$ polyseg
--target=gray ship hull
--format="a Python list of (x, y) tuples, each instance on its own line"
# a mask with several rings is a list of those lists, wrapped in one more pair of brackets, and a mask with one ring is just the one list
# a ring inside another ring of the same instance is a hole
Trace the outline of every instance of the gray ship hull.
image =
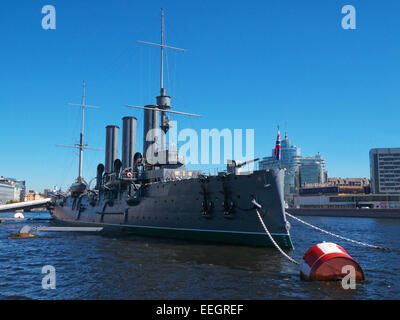
[[(202, 179), (196, 178), (165, 182), (155, 182), (141, 185), (140, 196), (133, 202), (129, 200), (129, 192), (123, 192), (101, 191), (96, 194), (88, 192), (75, 197), (69, 196), (56, 202), (52, 213), (55, 223), (79, 226), (102, 226), (106, 230), (130, 232), (137, 235), (192, 240), (207, 241), (232, 244), (271, 247), (272, 243), (265, 233), (251, 201), (255, 199), (262, 207), (262, 217), (267, 227), (277, 243), (284, 248), (293, 248), (284, 212), (283, 189), (283, 171), (256, 171), (248, 175), (241, 175), (231, 174), (223, 176), (210, 176)], [(204, 202), (208, 203), (208, 211), (204, 212)]]

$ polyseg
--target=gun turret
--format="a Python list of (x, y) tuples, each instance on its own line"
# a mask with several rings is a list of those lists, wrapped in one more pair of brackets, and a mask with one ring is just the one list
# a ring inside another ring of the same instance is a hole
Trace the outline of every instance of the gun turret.
[(239, 169), (249, 164), (260, 160), (260, 158), (258, 158), (251, 160), (237, 163), (235, 160), (228, 160), (227, 163), (227, 172), (236, 174), (240, 172), (240, 170)]

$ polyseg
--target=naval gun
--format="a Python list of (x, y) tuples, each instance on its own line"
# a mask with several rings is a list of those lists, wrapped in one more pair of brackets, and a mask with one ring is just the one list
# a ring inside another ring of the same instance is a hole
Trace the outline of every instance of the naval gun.
[(260, 158), (257, 158), (255, 159), (243, 162), (237, 162), (234, 160), (227, 160), (227, 171), (228, 173), (239, 174), (241, 168), (249, 164), (256, 162), (260, 160)]

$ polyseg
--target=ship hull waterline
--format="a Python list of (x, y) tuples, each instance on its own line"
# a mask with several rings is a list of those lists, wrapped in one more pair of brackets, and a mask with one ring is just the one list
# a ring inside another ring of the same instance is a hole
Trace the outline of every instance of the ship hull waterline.
[[(225, 177), (211, 176), (205, 182), (200, 179), (189, 179), (180, 181), (160, 182), (145, 184), (141, 190), (139, 204), (129, 205), (129, 193), (117, 192), (115, 197), (112, 193), (102, 192), (94, 196), (88, 194), (77, 197), (67, 197), (52, 210), (53, 223), (75, 226), (88, 226), (103, 227), (105, 231), (113, 231), (126, 232), (142, 236), (213, 242), (239, 245), (273, 247), (273, 244), (265, 232), (251, 200), (254, 199), (263, 206), (261, 215), (269, 231), (280, 247), (289, 249), (293, 247), (284, 210), (283, 191), (283, 172), (254, 171), (251, 175), (229, 175)], [(209, 215), (204, 215), (202, 209), (205, 202), (210, 203), (211, 211)], [(226, 215), (226, 209), (223, 204), (229, 203), (233, 204), (232, 214)]]
[[(238, 245), (260, 247), (274, 247), (268, 236), (264, 233), (256, 233), (236, 232), (212, 230), (181, 229), (177, 228), (165, 228), (145, 226), (116, 225), (100, 223), (80, 222), (68, 222), (54, 218), (52, 224), (65, 226), (86, 227), (102, 227), (105, 232), (120, 232), (126, 234), (130, 234), (139, 236), (170, 239), (194, 241)], [(291, 238), (289, 234), (272, 234), (274, 240), (281, 248), (292, 249), (294, 248)]]

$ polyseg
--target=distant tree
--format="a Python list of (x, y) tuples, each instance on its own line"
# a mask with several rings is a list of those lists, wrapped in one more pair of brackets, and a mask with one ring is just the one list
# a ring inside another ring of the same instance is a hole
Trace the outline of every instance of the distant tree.
[(7, 204), (11, 204), (20, 202), (17, 200), (10, 200), (5, 203)]

